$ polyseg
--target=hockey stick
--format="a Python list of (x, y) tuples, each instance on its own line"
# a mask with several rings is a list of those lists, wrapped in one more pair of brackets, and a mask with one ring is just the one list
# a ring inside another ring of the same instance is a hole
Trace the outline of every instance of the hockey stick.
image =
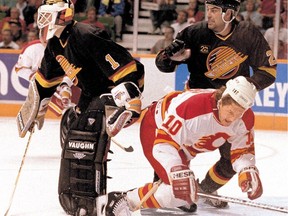
[(4, 215), (4, 216), (8, 216), (8, 214), (10, 210), (13, 200), (14, 196), (18, 183), (18, 182), (22, 168), (23, 167), (26, 156), (27, 151), (30, 144), (32, 135), (34, 131), (34, 128), (32, 128), (32, 129), (29, 136), (26, 146), (22, 159), (21, 163), (16, 180), (14, 184), (14, 188), (10, 198), (9, 205)]
[(116, 144), (116, 145), (122, 149), (127, 152), (133, 152), (134, 150), (132, 146), (126, 147), (122, 146), (121, 144), (116, 141), (114, 140), (116, 139), (111, 138), (111, 141)]
[(162, 182), (161, 178), (160, 180), (159, 180), (153, 184), (153, 186), (148, 192), (140, 201), (136, 207), (134, 208), (133, 212), (139, 210), (145, 201), (147, 201), (150, 197), (151, 196), (155, 193)]
[(201, 197), (209, 198), (232, 203), (244, 205), (253, 207), (265, 209), (269, 210), (276, 211), (284, 213), (288, 213), (288, 209), (283, 207), (276, 206), (267, 204), (257, 203), (247, 200), (246, 200), (235, 198), (224, 196), (212, 194), (208, 194), (199, 192), (197, 194)]

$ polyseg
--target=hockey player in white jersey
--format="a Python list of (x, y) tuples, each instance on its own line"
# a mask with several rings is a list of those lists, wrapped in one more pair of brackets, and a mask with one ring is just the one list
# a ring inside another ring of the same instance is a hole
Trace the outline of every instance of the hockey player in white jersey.
[[(233, 168), (238, 174), (238, 183), (241, 190), (247, 194), (248, 198), (252, 200), (261, 196), (263, 191), (258, 169), (256, 166), (254, 146), (254, 114), (251, 109), (257, 92), (256, 87), (243, 76), (239, 76), (234, 79), (229, 80), (226, 85), (216, 90), (208, 89), (193, 89), (183, 92), (172, 92), (157, 102), (153, 103), (148, 109), (141, 123), (140, 130), (140, 138), (144, 153), (153, 168), (162, 181), (157, 191), (148, 198), (142, 205), (143, 208), (168, 208), (185, 206), (189, 206), (197, 202), (197, 191), (201, 191), (201, 186), (197, 182), (193, 172), (193, 165), (190, 165), (190, 161), (195, 158), (197, 154), (213, 151), (217, 149), (227, 141), (231, 144), (231, 161)], [(149, 191), (152, 187), (154, 183), (148, 183), (143, 186), (130, 191), (121, 193), (117, 192), (111, 192), (105, 197), (98, 198), (98, 210), (106, 209), (96, 215), (120, 216), (127, 215), (137, 207), (142, 199)], [(108, 200), (106, 207), (102, 209), (101, 203), (102, 199)]]

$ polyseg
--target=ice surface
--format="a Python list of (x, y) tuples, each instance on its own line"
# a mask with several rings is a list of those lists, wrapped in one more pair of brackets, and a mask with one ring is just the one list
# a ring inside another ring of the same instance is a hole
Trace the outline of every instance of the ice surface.
[[(46, 120), (43, 129), (40, 131), (36, 130), (32, 137), (31, 141), (18, 183), (9, 215), (18, 216), (57, 216), (66, 215), (62, 209), (58, 201), (58, 179), (61, 150), (59, 142), (59, 120)], [(256, 131), (255, 144), (256, 142), (256, 154), (257, 166), (260, 171), (260, 176), (263, 184), (264, 190), (263, 196), (254, 202), (286, 207), (288, 209), (288, 136), (287, 132), (269, 131)], [(149, 164), (143, 155), (140, 145), (138, 136), (139, 125), (137, 124), (123, 130), (114, 139), (126, 147), (133, 146), (135, 152), (129, 153), (124, 151), (116, 145), (111, 142), (111, 150), (115, 153), (108, 156), (113, 160), (108, 165), (108, 175), (114, 177), (108, 183), (108, 191), (119, 190), (128, 190), (145, 184), (149, 182), (153, 179), (153, 171)], [(0, 118), (0, 129), (1, 133), (0, 156), (0, 215), (4, 215), (9, 203), (28, 138), (28, 136), (22, 139), (18, 137), (17, 127), (14, 118)], [(286, 214), (268, 210), (236, 204), (229, 204), (229, 208), (220, 210), (200, 204), (197, 212), (189, 215), (221, 215), (238, 216), (246, 215), (252, 216), (257, 215), (266, 216), (277, 215), (281, 216)], [(210, 167), (219, 157), (218, 151), (199, 155), (192, 161), (191, 166), (195, 174), (199, 179), (203, 178)], [(220, 195), (245, 199), (247, 194), (243, 194), (237, 184), (237, 177), (234, 177), (229, 183), (219, 190)], [(166, 209), (160, 209), (162, 210), (142, 211), (142, 215), (185, 215), (183, 212)], [(135, 215), (141, 215), (137, 211)]]

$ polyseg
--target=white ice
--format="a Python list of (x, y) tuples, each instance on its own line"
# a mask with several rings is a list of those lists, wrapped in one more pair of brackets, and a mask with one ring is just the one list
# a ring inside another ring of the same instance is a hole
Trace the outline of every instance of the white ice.
[[(59, 142), (59, 120), (46, 120), (43, 129), (40, 131), (36, 130), (32, 137), (30, 145), (22, 169), (9, 213), (9, 216), (62, 216), (66, 215), (62, 209), (58, 201), (58, 179), (61, 150)], [(278, 206), (288, 208), (288, 133), (276, 131), (257, 131), (255, 139), (256, 147), (256, 154), (257, 166), (260, 171), (260, 176), (263, 184), (264, 190), (262, 197), (254, 201), (255, 202)], [(115, 153), (108, 156), (113, 160), (108, 165), (108, 175), (114, 178), (108, 181), (108, 191), (119, 190), (128, 190), (145, 184), (152, 181), (153, 175), (153, 171), (149, 164), (143, 155), (140, 145), (138, 135), (139, 126), (137, 123), (128, 129), (124, 129), (120, 134), (115, 137), (116, 141), (127, 147), (131, 145), (134, 149), (134, 152), (130, 153), (125, 152), (116, 145), (111, 142), (111, 150)], [(4, 215), (7, 209), (22, 159), (28, 138), (28, 135), (22, 139), (18, 137), (18, 133), (14, 118), (0, 118), (0, 129), (1, 133), (0, 148), (0, 215)], [(264, 216), (277, 215), (287, 215), (287, 214), (260, 208), (250, 207), (244, 205), (234, 204), (229, 204), (229, 208), (222, 210), (217, 209), (206, 206), (200, 206), (197, 212), (192, 215), (226, 215), (239, 216), (245, 215), (249, 216), (258, 215)], [(205, 174), (212, 164), (218, 160), (219, 156), (218, 150), (214, 152), (198, 155), (192, 162), (192, 168), (199, 179), (203, 179)], [(219, 194), (221, 195), (243, 199), (247, 199), (245, 194), (241, 192), (237, 184), (237, 175), (229, 183), (219, 190)], [(172, 215), (172, 213), (165, 212), (161, 215)]]

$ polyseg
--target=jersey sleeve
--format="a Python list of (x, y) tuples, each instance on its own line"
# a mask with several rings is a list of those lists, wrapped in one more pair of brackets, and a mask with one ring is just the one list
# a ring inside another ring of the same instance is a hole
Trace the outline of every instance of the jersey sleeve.
[(254, 119), (254, 115), (252, 111), (248, 110), (244, 115), (238, 126), (236, 134), (228, 139), (228, 142), (231, 143), (231, 162), (234, 170), (237, 172), (248, 166), (255, 165), (255, 156), (254, 135), (254, 129), (253, 124), (250, 119)]
[[(249, 47), (249, 64), (251, 67), (253, 71), (253, 73), (251, 77), (251, 80), (255, 85), (258, 90), (261, 90), (267, 87), (273, 83), (274, 83), (276, 78), (276, 74), (277, 62), (271, 49), (268, 43), (260, 31), (255, 27), (250, 24), (251, 25), (247, 28), (249, 32), (250, 33), (246, 35), (251, 35), (253, 42), (248, 44), (247, 47)], [(249, 37), (246, 41), (250, 41)]]

